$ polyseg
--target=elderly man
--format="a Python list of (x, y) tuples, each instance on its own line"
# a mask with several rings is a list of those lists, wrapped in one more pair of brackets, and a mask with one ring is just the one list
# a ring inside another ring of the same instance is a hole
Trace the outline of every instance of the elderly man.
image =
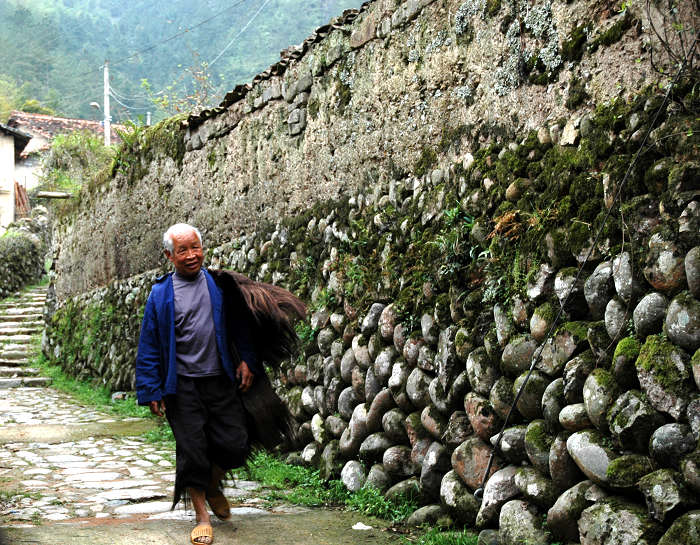
[[(291, 351), (292, 330), (286, 317), (293, 314), (301, 316), (305, 310), (303, 303), (281, 288), (253, 282), (241, 275), (219, 271), (208, 271), (202, 268), (204, 258), (200, 231), (188, 224), (175, 224), (163, 236), (166, 257), (173, 263), (174, 272), (159, 278), (153, 286), (145, 308), (136, 364), (136, 387), (139, 405), (149, 405), (152, 414), (167, 417), (176, 441), (176, 475), (173, 508), (184, 492), (188, 493), (194, 507), (197, 523), (191, 534), (192, 544), (209, 544), (214, 540), (207, 503), (218, 518), (225, 520), (230, 517), (229, 505), (221, 490), (221, 482), (227, 470), (244, 465), (251, 438), (247, 423), (251, 421), (269, 437), (253, 437), (266, 445), (280, 443), (280, 438), (269, 439), (270, 428), (283, 429), (284, 408), (269, 385), (261, 361), (278, 361)], [(269, 332), (277, 343), (276, 354), (256, 347)], [(244, 395), (257, 396), (246, 412)], [(267, 302), (262, 310), (254, 308), (254, 299)]]

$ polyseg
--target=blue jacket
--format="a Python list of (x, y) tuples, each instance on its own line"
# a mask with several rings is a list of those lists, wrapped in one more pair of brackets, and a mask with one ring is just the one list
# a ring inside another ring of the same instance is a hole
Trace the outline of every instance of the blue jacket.
[[(144, 405), (160, 400), (166, 395), (176, 393), (177, 376), (174, 307), (174, 291), (171, 273), (158, 278), (153, 286), (145, 307), (136, 362), (136, 388), (138, 403)], [(235, 370), (242, 360), (246, 362), (253, 373), (259, 374), (255, 353), (250, 342), (250, 332), (246, 323), (238, 319), (234, 325), (235, 338), (228, 340), (226, 333), (226, 310), (223, 304), (222, 292), (208, 272), (203, 269), (210, 295), (217, 347), (224, 371), (234, 384), (236, 383)], [(230, 316), (229, 319), (236, 320), (237, 316)]]

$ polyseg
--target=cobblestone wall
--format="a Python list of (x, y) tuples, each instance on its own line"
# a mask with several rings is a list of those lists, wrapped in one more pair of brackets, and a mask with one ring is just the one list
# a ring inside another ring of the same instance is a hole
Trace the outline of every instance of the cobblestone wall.
[(508, 3), (453, 0), (378, 0), (368, 3), (360, 14), (351, 11), (319, 30), (309, 42), (285, 52), (284, 59), (248, 86), (238, 87), (220, 109), (138, 132), (120, 151), (112, 168), (83, 193), (76, 211), (58, 223), (56, 241), (57, 290), (60, 296), (85, 291), (160, 265), (158, 258), (159, 232), (181, 219), (199, 225), (214, 246), (264, 227), (282, 216), (304, 213), (313, 203), (335, 199), (369, 185), (383, 184), (428, 171), (468, 155), (490, 141), (503, 144), (532, 129), (559, 124), (568, 139), (574, 137), (583, 114), (602, 102), (627, 99), (653, 80), (648, 63), (652, 33), (643, 20), (642, 2), (630, 2), (622, 15), (601, 2)]
[(47, 211), (42, 207), (35, 207), (31, 217), (22, 219), (10, 225), (7, 231), (0, 238), (0, 299), (11, 295), (28, 284), (39, 281), (44, 272), (44, 263), (47, 250), (47, 238), (49, 230)]

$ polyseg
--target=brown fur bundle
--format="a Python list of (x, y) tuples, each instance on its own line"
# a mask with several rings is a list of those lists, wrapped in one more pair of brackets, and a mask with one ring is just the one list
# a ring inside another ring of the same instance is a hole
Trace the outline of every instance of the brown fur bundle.
[[(292, 324), (294, 319), (304, 318), (306, 314), (306, 305), (287, 290), (270, 284), (256, 282), (245, 276), (231, 271), (209, 270), (218, 286), (222, 289), (225, 308), (227, 313), (234, 313), (245, 318), (250, 327), (250, 338), (259, 361), (273, 368), (278, 368), (281, 361), (293, 355), (298, 345), (298, 338)], [(241, 395), (244, 407), (249, 417), (249, 431), (251, 443), (257, 443), (269, 449), (286, 441), (291, 447), (296, 444), (296, 424), (288, 409), (276, 393), (266, 374), (256, 377), (251, 388)], [(228, 338), (234, 338), (231, 331)]]
[(224, 303), (228, 311), (242, 312), (248, 317), (251, 333), (251, 340), (260, 361), (273, 368), (277, 368), (281, 362), (295, 353), (299, 341), (292, 320), (304, 318), (306, 314), (306, 305), (289, 291), (274, 285), (254, 281), (243, 275), (232, 271), (208, 270), (224, 293)]

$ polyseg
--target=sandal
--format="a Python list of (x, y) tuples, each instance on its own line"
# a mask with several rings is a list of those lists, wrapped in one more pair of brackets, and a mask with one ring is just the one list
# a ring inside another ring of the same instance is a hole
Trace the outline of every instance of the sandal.
[[(191, 532), (190, 538), (192, 545), (208, 545), (213, 543), (213, 530), (211, 524), (198, 524)], [(208, 542), (202, 541), (196, 541), (198, 538), (206, 537), (210, 538)]]
[(227, 520), (231, 517), (230, 506), (225, 496), (220, 490), (214, 495), (207, 495), (206, 498), (208, 504), (214, 514), (218, 519), (223, 521)]

